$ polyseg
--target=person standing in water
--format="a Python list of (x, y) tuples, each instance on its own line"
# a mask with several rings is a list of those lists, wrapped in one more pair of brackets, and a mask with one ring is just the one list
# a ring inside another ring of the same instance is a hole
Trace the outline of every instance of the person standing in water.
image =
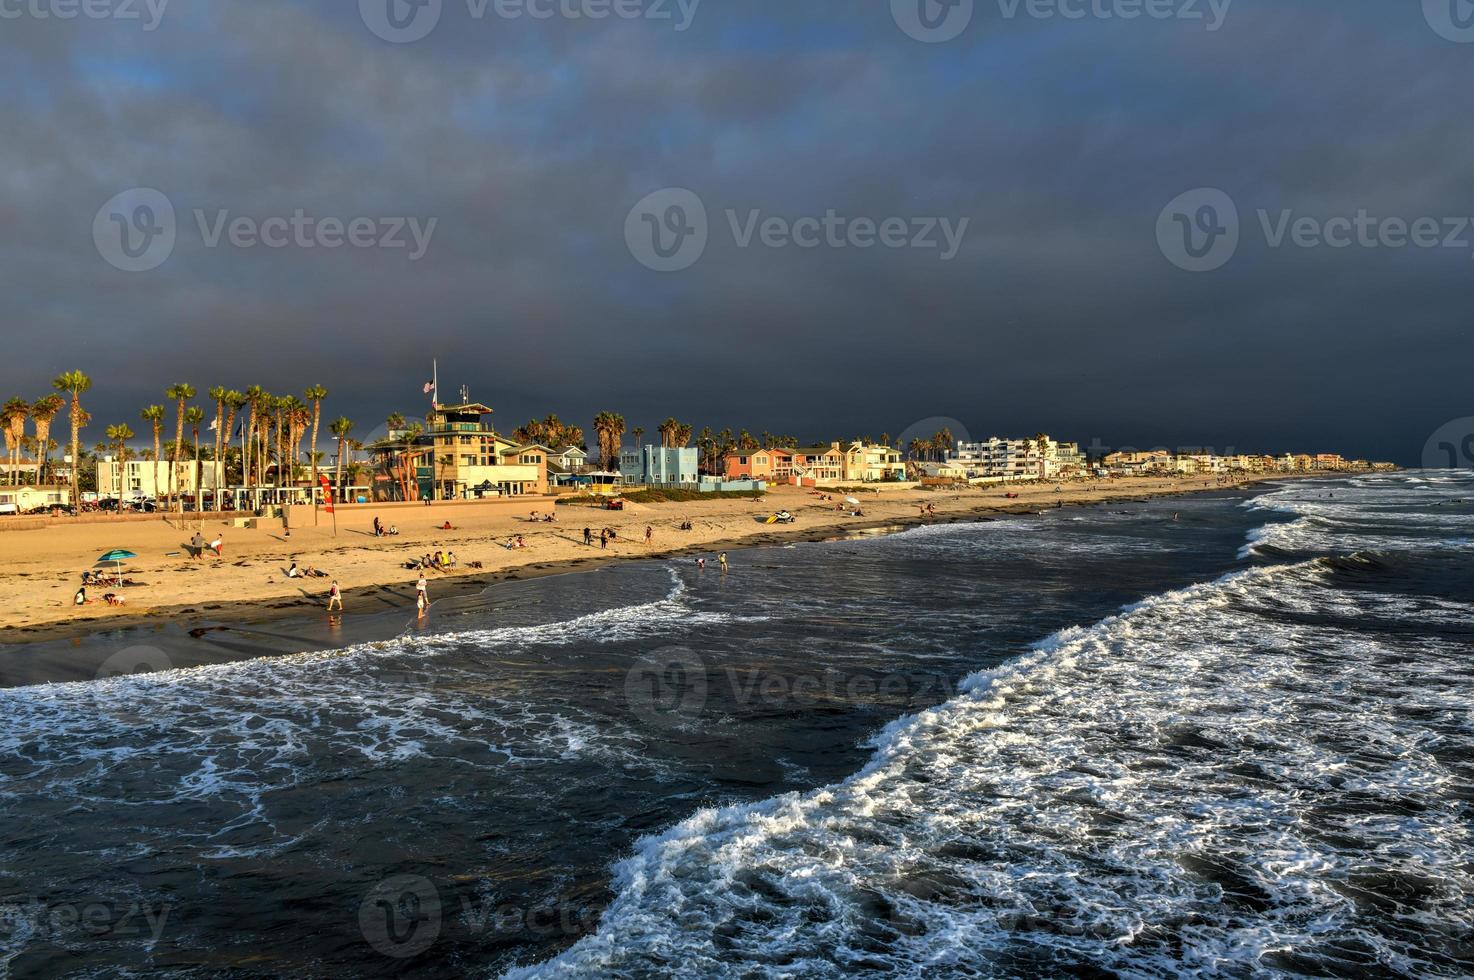
[(727, 554), (724, 552), (719, 555), (718, 561), (722, 571), (725, 573), (728, 569), (728, 563)]
[(339, 612), (343, 611), (343, 603), (340, 588), (337, 581), (333, 580), (330, 586), (329, 597), (327, 609), (330, 613), (336, 608)]

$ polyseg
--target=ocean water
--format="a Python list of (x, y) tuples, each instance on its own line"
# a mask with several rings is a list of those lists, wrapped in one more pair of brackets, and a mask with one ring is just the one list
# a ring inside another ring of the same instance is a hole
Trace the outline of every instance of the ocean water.
[(660, 976), (1470, 976), (1474, 962), (1474, 474), (1422, 472), (1288, 483), (1279, 488), (1126, 504), (732, 554), (731, 571), (660, 561), (495, 587), (480, 599), (439, 606), (429, 628), (368, 646), (0, 694), (0, 976)]

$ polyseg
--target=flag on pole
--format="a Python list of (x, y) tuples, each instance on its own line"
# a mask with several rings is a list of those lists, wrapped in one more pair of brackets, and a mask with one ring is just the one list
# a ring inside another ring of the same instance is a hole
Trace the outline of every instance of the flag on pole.
[(320, 474), (319, 478), (323, 494), (326, 509), (328, 513), (335, 514), (333, 499), (328, 475)]
[(217, 415), (212, 421), (209, 427), (209, 431), (218, 431), (220, 427), (220, 419)]
[(423, 389), (423, 393), (428, 394), (434, 393), (436, 389), (436, 384), (432, 381), (424, 384)]

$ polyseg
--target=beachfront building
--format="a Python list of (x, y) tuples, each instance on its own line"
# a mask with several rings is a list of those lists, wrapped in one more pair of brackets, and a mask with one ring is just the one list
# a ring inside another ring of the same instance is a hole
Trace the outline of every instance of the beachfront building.
[(764, 448), (759, 450), (732, 452), (723, 459), (723, 475), (727, 481), (750, 480), (761, 480), (771, 483), (786, 483), (792, 478), (794, 453), (788, 449), (778, 448)]
[(375, 468), (374, 497), (379, 500), (449, 500), (544, 494), (548, 492), (548, 460), (554, 451), (542, 446), (517, 444), (497, 434), (489, 419), (494, 410), (484, 404), (468, 402), (458, 405), (435, 405), (427, 415), (423, 431), (417, 435), (399, 431), (367, 447)]
[(844, 472), (845, 454), (839, 443), (835, 442), (827, 446), (814, 446), (798, 449), (793, 452), (792, 467), (792, 476), (803, 485), (817, 485), (823, 483), (837, 483), (844, 480)]
[(66, 507), (71, 505), (71, 489), (65, 486), (0, 486), (0, 515), (9, 516), (26, 513), (41, 508)]
[(1116, 476), (1146, 476), (1167, 474), (1175, 471), (1173, 455), (1165, 449), (1144, 451), (1126, 450), (1109, 453), (1102, 460), (1102, 466), (1108, 474)]
[(1005, 482), (1073, 477), (1087, 475), (1087, 462), (1077, 443), (1061, 442), (1041, 433), (1034, 438), (1014, 439), (994, 437), (982, 442), (960, 442), (948, 454), (947, 462), (962, 469), (970, 478)]
[(625, 484), (695, 488), (700, 484), (698, 449), (691, 447), (661, 447), (648, 445), (641, 447), (622, 448), (620, 452), (620, 472)]
[(19, 460), (18, 465), (12, 466), (8, 460), (0, 460), (0, 483), (7, 484), (34, 484), (38, 478), (40, 467), (38, 461), (29, 459), (22, 455)]
[(906, 468), (900, 449), (885, 445), (874, 445), (856, 440), (844, 448), (843, 479), (847, 482), (879, 482), (905, 480)]
[(224, 462), (181, 460), (176, 464), (169, 460), (159, 460), (132, 459), (122, 463), (110, 455), (97, 463), (97, 490), (101, 497), (125, 500), (149, 499), (158, 500), (175, 493), (192, 497), (200, 491), (212, 492), (225, 487), (225, 466)]

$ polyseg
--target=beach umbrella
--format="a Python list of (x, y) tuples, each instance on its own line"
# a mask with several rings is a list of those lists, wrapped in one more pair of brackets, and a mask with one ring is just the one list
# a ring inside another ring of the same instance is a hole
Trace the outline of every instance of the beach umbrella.
[(848, 496), (844, 498), (845, 502), (854, 506), (860, 506), (860, 501), (856, 497), (852, 496)]
[(138, 557), (135, 553), (121, 549), (116, 549), (105, 553), (99, 557), (98, 564), (113, 563), (116, 567), (117, 573), (121, 578), (123, 561)]

